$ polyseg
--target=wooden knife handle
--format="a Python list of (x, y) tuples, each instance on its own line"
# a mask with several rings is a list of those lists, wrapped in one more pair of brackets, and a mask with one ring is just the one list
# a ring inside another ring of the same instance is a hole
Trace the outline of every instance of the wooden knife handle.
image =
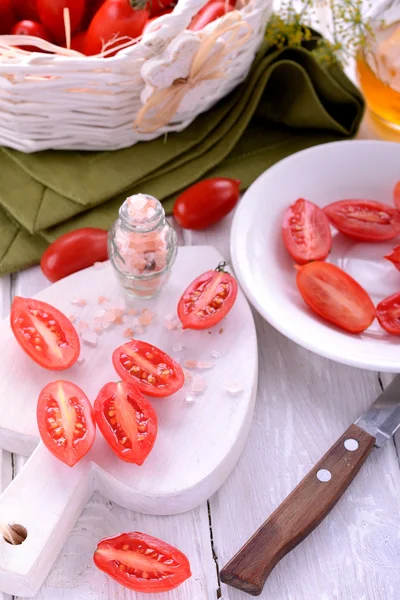
[(280, 560), (312, 532), (331, 510), (343, 494), (358, 472), (374, 446), (375, 438), (357, 426), (353, 424), (325, 455), (275, 511), (253, 536), (223, 569), (221, 573), (222, 582), (255, 596), (260, 595), (268, 576)]

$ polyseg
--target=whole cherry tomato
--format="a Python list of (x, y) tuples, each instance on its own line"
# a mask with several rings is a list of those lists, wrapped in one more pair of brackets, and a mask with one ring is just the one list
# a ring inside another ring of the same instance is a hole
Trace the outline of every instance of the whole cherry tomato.
[(315, 260), (321, 260), (325, 259), (331, 250), (332, 242), (332, 238), (330, 230), (329, 219), (321, 208), (310, 202), (304, 199), (298, 199), (285, 213), (282, 229), (282, 233), (285, 246), (290, 254), (298, 264), (303, 264)]
[[(93, 55), (100, 53), (106, 43), (116, 38), (127, 37), (135, 39), (141, 35), (146, 24), (149, 18), (149, 13), (147, 9), (136, 9), (135, 4), (138, 0), (106, 0), (94, 16), (87, 33), (86, 48), (86, 54)], [(120, 41), (107, 47), (108, 50), (119, 45)]]
[(357, 240), (364, 241), (378, 242), (392, 239), (400, 234), (400, 212), (393, 208), (382, 203), (368, 200), (342, 200), (331, 204), (325, 207), (324, 210), (333, 226), (341, 232)]
[[(71, 49), (72, 49), (83, 54), (85, 54), (86, 35), (87, 31), (82, 31), (72, 36), (71, 41)], [(89, 266), (91, 265), (87, 265), (85, 266)]]
[(132, 532), (101, 540), (94, 554), (94, 562), (97, 567), (121, 585), (137, 592), (156, 594), (160, 592), (165, 592), (175, 589), (191, 576), (190, 564), (186, 556), (177, 549), (164, 542), (149, 535), (137, 532)]
[(227, 13), (234, 10), (235, 6), (231, 4), (227, 4), (224, 0), (210, 0), (199, 12), (193, 19), (188, 29), (194, 31), (198, 31), (202, 29), (210, 23), (223, 16)]
[(108, 259), (107, 242), (108, 233), (104, 230), (95, 228), (82, 228), (63, 235), (54, 242), (49, 247), (44, 253), (41, 260), (41, 267), (44, 274), (51, 282), (57, 281), (69, 275), (92, 265), (96, 262), (102, 262)]
[[(12, 30), (12, 34), (17, 35), (25, 35), (38, 37), (50, 42), (52, 41), (48, 32), (42, 24), (38, 22), (29, 20), (24, 20), (19, 22), (14, 26)], [(32, 45), (24, 45), (20, 46), (25, 50), (33, 52), (42, 51), (41, 49)]]
[(396, 268), (400, 271), (400, 246), (396, 246), (392, 251), (390, 255), (383, 256), (388, 260), (391, 261)]
[(322, 318), (332, 323), (342, 329), (351, 333), (360, 333), (369, 327), (375, 318), (375, 308), (367, 292), (351, 277), (340, 268), (330, 263), (315, 261), (300, 267), (297, 273), (296, 283), (302, 297), (306, 304), (317, 314)]
[(37, 0), (37, 7), (41, 22), (59, 43), (65, 43), (66, 36), (65, 34), (64, 11), (65, 7), (69, 9), (71, 27), (71, 31), (74, 32), (80, 24), (84, 15), (85, 5), (85, 0)]
[(13, 9), (12, 0), (0, 0), (0, 35), (7, 34), (11, 33), (11, 30), (17, 19)]
[(85, 13), (82, 21), (82, 25), (84, 29), (88, 28), (94, 16), (101, 7), (104, 4), (105, 0), (87, 0), (86, 3)]
[(396, 185), (394, 191), (394, 202), (396, 206), (397, 209), (400, 210), (400, 180)]
[(226, 178), (210, 178), (202, 181), (186, 189), (176, 200), (173, 211), (174, 216), (179, 225), (183, 228), (197, 230), (204, 229), (218, 222), (224, 217), (234, 208), (238, 201), (240, 193), (239, 191), (240, 181)]
[(36, 4), (36, 0), (12, 0), (12, 2), (15, 13), (19, 19), (24, 20), (26, 19), (34, 21), (39, 21), (39, 16)]
[(216, 325), (230, 312), (236, 300), (238, 291), (238, 285), (235, 279), (228, 273), (223, 270), (227, 263), (221, 263), (216, 270), (207, 272), (195, 279), (184, 292), (178, 304), (178, 316), (184, 328), (198, 330), (208, 329)]
[(400, 335), (400, 293), (396, 293), (380, 302), (377, 307), (377, 317), (380, 324), (387, 332), (393, 335)]

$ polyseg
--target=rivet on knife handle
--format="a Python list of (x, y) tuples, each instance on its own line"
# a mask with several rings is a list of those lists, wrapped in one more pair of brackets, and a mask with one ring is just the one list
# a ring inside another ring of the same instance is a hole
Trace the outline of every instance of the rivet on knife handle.
[(373, 448), (375, 441), (374, 437), (353, 423), (325, 455), (237, 554), (221, 571), (221, 580), (225, 583), (255, 596), (260, 595), (268, 576), (280, 560), (310, 534), (331, 510), (343, 494), (358, 472)]

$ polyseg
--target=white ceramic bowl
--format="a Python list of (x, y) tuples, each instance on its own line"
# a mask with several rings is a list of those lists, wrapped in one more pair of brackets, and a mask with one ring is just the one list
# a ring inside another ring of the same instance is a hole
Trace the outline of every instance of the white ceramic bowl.
[[(400, 372), (400, 338), (386, 333), (375, 320), (369, 329), (360, 335), (349, 334), (321, 320), (305, 305), (296, 288), (294, 262), (285, 249), (281, 236), (281, 226), (284, 212), (296, 199), (303, 197), (323, 207), (334, 201), (349, 198), (362, 198), (376, 200), (393, 205), (393, 189), (400, 177), (400, 144), (381, 141), (344, 141), (317, 146), (290, 156), (269, 169), (255, 181), (244, 196), (236, 212), (232, 226), (231, 245), (233, 265), (237, 276), (248, 298), (263, 317), (286, 336), (308, 349), (333, 360), (358, 367), (389, 372)], [(327, 260), (341, 267), (367, 290), (375, 304), (385, 297), (400, 290), (400, 274), (391, 263), (383, 258), (393, 247), (400, 244), (400, 238), (384, 243), (362, 243), (352, 240), (333, 230), (334, 235), (332, 251)]]

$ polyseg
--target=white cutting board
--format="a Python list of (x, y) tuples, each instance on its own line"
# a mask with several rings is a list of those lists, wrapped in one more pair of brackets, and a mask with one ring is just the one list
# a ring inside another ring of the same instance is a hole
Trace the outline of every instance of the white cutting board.
[[(105, 382), (119, 380), (110, 361), (113, 350), (126, 341), (123, 334), (128, 324), (113, 325), (99, 337), (95, 348), (82, 344), (84, 360), (67, 371), (56, 373), (44, 370), (25, 355), (15, 340), (7, 319), (0, 327), (0, 341), (3, 351), (0, 366), (0, 447), (12, 452), (28, 455), (33, 453), (23, 470), (0, 497), (0, 522), (17, 523), (26, 527), (29, 536), (21, 546), (11, 546), (0, 538), (0, 591), (25, 597), (36, 595), (84, 506), (94, 491), (98, 490), (109, 499), (135, 511), (157, 515), (173, 514), (190, 510), (205, 501), (220, 487), (235, 465), (243, 449), (253, 414), (257, 380), (257, 345), (255, 327), (249, 306), (241, 291), (233, 309), (226, 319), (210, 333), (165, 329), (165, 316), (176, 314), (177, 301), (186, 287), (197, 275), (216, 266), (223, 259), (213, 247), (181, 247), (170, 281), (159, 298), (149, 301), (130, 300), (130, 306), (140, 310), (147, 308), (157, 315), (139, 338), (153, 343), (183, 363), (189, 359), (214, 363), (213, 369), (193, 371), (205, 379), (208, 389), (193, 402), (188, 404), (186, 388), (169, 398), (152, 400), (159, 422), (159, 432), (154, 449), (142, 467), (122, 462), (113, 454), (98, 431), (95, 444), (88, 456), (72, 469), (55, 459), (39, 441), (35, 413), (39, 392), (48, 382), (60, 379), (71, 380), (83, 389), (92, 402)], [(91, 322), (94, 314), (103, 307), (98, 305), (99, 296), (110, 297), (110, 307), (122, 297), (110, 264), (101, 269), (89, 268), (52, 285), (37, 296), (69, 315), (77, 315), (79, 321)], [(74, 297), (87, 299), (86, 307), (72, 306)], [(242, 391), (234, 396), (227, 390), (234, 381)], [(175, 351), (180, 343), (183, 351)]]

